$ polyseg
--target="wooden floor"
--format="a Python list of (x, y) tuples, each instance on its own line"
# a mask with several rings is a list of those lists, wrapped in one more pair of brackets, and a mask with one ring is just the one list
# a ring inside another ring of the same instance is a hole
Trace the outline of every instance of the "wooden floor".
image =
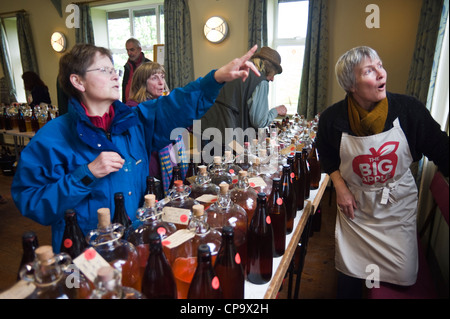
[[(333, 194), (330, 206), (329, 201), (330, 191), (326, 190), (321, 205), (322, 222), (320, 232), (315, 232), (309, 241), (306, 259), (301, 280), (299, 299), (334, 299), (336, 293), (337, 275), (334, 266), (334, 231), (336, 208)], [(10, 189), (13, 177), (0, 174), (0, 193), (7, 202), (6, 204), (0, 204), (0, 292), (10, 288), (16, 281), (18, 269), (22, 253), (21, 235), (27, 230), (36, 231), (40, 245), (51, 244), (51, 238), (50, 227), (40, 225), (29, 219), (22, 216), (15, 206), (11, 198)], [(278, 298), (283, 299), (287, 297), (287, 280), (279, 294)]]

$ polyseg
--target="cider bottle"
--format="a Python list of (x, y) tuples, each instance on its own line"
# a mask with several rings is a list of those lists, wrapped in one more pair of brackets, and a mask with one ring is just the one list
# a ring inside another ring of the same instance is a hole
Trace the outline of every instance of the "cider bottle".
[(189, 196), (191, 191), (191, 187), (184, 185), (182, 180), (176, 180), (173, 188), (169, 190), (169, 193), (168, 197), (164, 199), (163, 208), (163, 221), (174, 223), (177, 229), (186, 229), (192, 214), (192, 209), (194, 205), (201, 204)]
[(296, 179), (295, 188), (297, 205), (296, 208), (298, 210), (302, 210), (304, 207), (305, 195), (306, 179), (305, 164), (302, 158), (302, 152), (298, 150), (295, 154), (294, 171), (295, 169)]
[(231, 174), (227, 171), (226, 171), (225, 167), (222, 163), (222, 159), (221, 156), (214, 156), (213, 161), (214, 159), (214, 164), (210, 171), (211, 183), (215, 184), (215, 185), (219, 186), (222, 182), (230, 184), (232, 183), (232, 179)]
[(272, 276), (273, 252), (273, 233), (270, 216), (267, 207), (266, 193), (259, 193), (258, 195), (257, 206), (248, 230), (248, 246), (247, 269), (247, 280), (255, 284), (264, 284), (270, 281)]
[(240, 255), (236, 248), (234, 238), (234, 229), (230, 226), (224, 226), (222, 229), (222, 242), (214, 265), (214, 269), (221, 284), (224, 299), (244, 299), (244, 285), (245, 277)]
[(118, 223), (124, 226), (124, 233), (122, 237), (125, 240), (127, 240), (129, 235), (132, 231), (132, 223), (130, 217), (129, 217), (125, 207), (124, 196), (122, 192), (118, 192), (114, 194), (114, 201), (115, 205), (114, 214), (113, 218), (112, 223)]
[(320, 183), (321, 177), (321, 169), (318, 151), (316, 145), (315, 141), (313, 141), (311, 147), (310, 151), (307, 158), (310, 170), (310, 189), (314, 190), (318, 188)]
[(223, 299), (223, 294), (219, 279), (216, 274), (213, 267), (211, 257), (210, 246), (203, 244), (198, 247), (197, 256), (197, 266), (191, 283), (189, 289), (187, 297), (189, 299)]
[(117, 223), (111, 224), (110, 208), (101, 208), (97, 210), (98, 220), (98, 228), (92, 231), (87, 235), (87, 239), (90, 245), (113, 267), (121, 272), (123, 286), (130, 287), (140, 291), (141, 285), (141, 278), (139, 266), (139, 260), (137, 251), (133, 244), (127, 241), (122, 239), (124, 230), (124, 226)]
[(311, 180), (310, 167), (307, 159), (308, 155), (308, 152), (306, 148), (303, 148), (302, 153), (302, 161), (304, 162), (305, 176), (305, 200), (310, 198), (310, 186)]
[(274, 246), (274, 257), (278, 257), (283, 255), (285, 251), (286, 243), (286, 209), (281, 191), (281, 178), (273, 178), (273, 188), (272, 193), (269, 197), (268, 203), (268, 207), (269, 215), (272, 223)]
[(286, 234), (290, 234), (293, 230), (294, 220), (294, 215), (296, 212), (296, 207), (297, 207), (295, 199), (295, 190), (293, 187), (292, 179), (290, 175), (291, 173), (290, 165), (286, 163), (283, 167), (283, 173), (281, 181), (281, 189), (284, 203), (286, 207)]
[(20, 271), (24, 265), (33, 262), (36, 256), (35, 254), (35, 250), (39, 247), (38, 239), (36, 233), (32, 231), (26, 231), (22, 236), (22, 242), (23, 252), (20, 264), (19, 265), (18, 271), (17, 280), (20, 280)]
[(193, 184), (190, 185), (191, 190), (190, 197), (196, 200), (202, 204), (207, 208), (212, 202), (216, 201), (219, 191), (219, 186), (211, 182), (211, 180), (207, 171), (207, 167), (204, 165), (198, 165), (198, 173)]
[(158, 184), (159, 186), (162, 184), (156, 182), (154, 177), (152, 176), (147, 176), (146, 183), (146, 187), (145, 194), (153, 194), (156, 196), (156, 200), (161, 200), (164, 196), (164, 194), (161, 188), (158, 188)]
[(88, 299), (145, 299), (145, 296), (140, 292), (135, 289), (128, 287), (122, 286), (121, 281), (121, 276), (119, 271), (111, 267), (102, 267), (98, 269), (97, 276), (94, 283), (95, 287)]
[(154, 232), (150, 234), (149, 243), (149, 253), (148, 260), (142, 280), (142, 291), (147, 298), (154, 299), (177, 299), (177, 289), (174, 276), (171, 268), (162, 249), (161, 238), (159, 234)]
[(73, 209), (69, 209), (65, 211), (65, 229), (64, 231), (60, 249), (60, 252), (64, 252), (68, 254), (72, 259), (74, 259), (84, 252), (87, 247), (89, 246), (81, 229), (78, 224), (77, 219), (76, 211)]
[(180, 180), (184, 183), (182, 176), (181, 169), (178, 165), (172, 167), (172, 173), (171, 180), (169, 186), (169, 190), (173, 188), (174, 186), (175, 181)]
[(230, 200), (242, 207), (247, 213), (248, 223), (250, 223), (251, 219), (256, 208), (257, 193), (249, 184), (248, 180), (247, 171), (241, 170), (239, 173), (239, 179), (237, 184), (230, 192)]

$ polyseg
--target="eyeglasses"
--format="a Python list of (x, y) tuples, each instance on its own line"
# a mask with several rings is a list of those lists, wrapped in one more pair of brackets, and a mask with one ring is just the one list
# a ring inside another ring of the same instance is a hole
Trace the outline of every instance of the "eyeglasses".
[(85, 71), (88, 72), (95, 71), (99, 71), (103, 74), (108, 75), (106, 74), (112, 75), (114, 73), (119, 75), (119, 77), (122, 76), (122, 70), (118, 70), (114, 68), (106, 67), (102, 67), (100, 68), (93, 69), (87, 70)]

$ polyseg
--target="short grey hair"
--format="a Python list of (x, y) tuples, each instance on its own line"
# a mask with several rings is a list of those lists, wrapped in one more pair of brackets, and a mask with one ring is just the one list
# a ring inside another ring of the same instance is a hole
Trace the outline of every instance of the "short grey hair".
[(350, 92), (350, 91), (354, 86), (356, 81), (354, 72), (355, 68), (367, 58), (373, 60), (377, 59), (381, 61), (379, 57), (377, 52), (373, 49), (369, 47), (365, 46), (360, 46), (352, 49), (343, 54), (338, 60), (335, 66), (335, 72), (337, 80), (339, 84), (346, 92)]
[(141, 45), (140, 41), (134, 38), (129, 38), (126, 42), (126, 44), (131, 43), (133, 43), (135, 46), (136, 47), (141, 49), (142, 48)]

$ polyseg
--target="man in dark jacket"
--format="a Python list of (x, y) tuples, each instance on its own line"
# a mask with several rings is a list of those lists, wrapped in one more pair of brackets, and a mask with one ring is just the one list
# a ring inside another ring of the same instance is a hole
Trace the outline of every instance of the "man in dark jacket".
[(147, 59), (142, 51), (141, 45), (139, 41), (135, 38), (131, 38), (126, 41), (126, 48), (129, 58), (124, 67), (124, 73), (122, 85), (122, 99), (123, 103), (126, 103), (129, 95), (129, 90), (131, 85), (133, 74), (137, 67), (139, 67), (143, 63), (147, 62), (151, 62), (151, 60)]

